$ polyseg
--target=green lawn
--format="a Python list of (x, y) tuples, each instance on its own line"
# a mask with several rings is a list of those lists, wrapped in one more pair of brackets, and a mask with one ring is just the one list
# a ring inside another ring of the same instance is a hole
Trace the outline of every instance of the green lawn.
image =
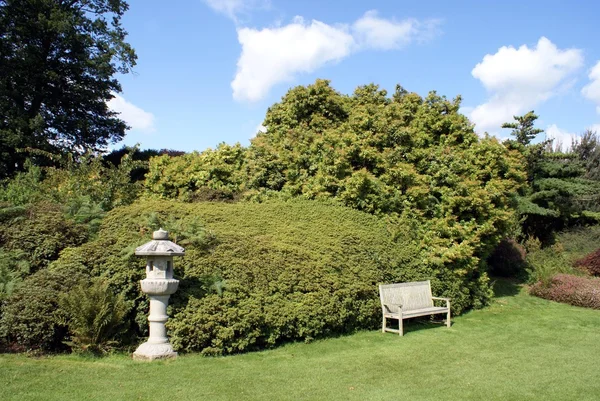
[(173, 361), (153, 363), (136, 363), (124, 355), (97, 359), (69, 356), (35, 358), (18, 355), (0, 355), (0, 400), (357, 400), (600, 400), (600, 311), (577, 308), (531, 297), (515, 286), (503, 282), (493, 306), (455, 318), (451, 329), (438, 324), (407, 323), (405, 337), (373, 331), (306, 344), (293, 344), (270, 351), (218, 358), (185, 355)]

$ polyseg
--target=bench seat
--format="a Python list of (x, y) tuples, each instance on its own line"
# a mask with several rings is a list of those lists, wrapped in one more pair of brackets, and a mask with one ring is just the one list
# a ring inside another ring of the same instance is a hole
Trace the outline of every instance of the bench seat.
[[(415, 317), (436, 314), (444, 313), (448, 313), (449, 309), (445, 307), (431, 307), (427, 308), (424, 308), (410, 311), (402, 312), (402, 317), (405, 318)], [(394, 318), (397, 319), (400, 315), (397, 311), (396, 313), (390, 312), (385, 313), (386, 317)]]

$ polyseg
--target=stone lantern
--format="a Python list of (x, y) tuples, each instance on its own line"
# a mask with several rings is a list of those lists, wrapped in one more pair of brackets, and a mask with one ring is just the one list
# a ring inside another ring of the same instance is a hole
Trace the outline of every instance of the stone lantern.
[(140, 281), (142, 291), (150, 297), (149, 326), (149, 339), (139, 346), (133, 354), (133, 359), (144, 360), (150, 360), (166, 358), (174, 358), (178, 355), (173, 349), (167, 337), (165, 324), (168, 318), (167, 309), (169, 297), (177, 290), (179, 281), (173, 278), (173, 256), (184, 256), (185, 249), (168, 240), (168, 232), (161, 229), (153, 233), (153, 240), (135, 249), (135, 255), (146, 257), (147, 262), (146, 269), (146, 278)]

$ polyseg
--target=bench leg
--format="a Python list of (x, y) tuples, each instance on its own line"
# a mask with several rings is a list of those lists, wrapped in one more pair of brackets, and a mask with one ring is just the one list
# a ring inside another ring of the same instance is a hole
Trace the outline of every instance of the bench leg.
[(451, 314), (450, 309), (447, 314), (446, 324), (449, 329), (451, 326)]
[(403, 336), (403, 319), (401, 318), (397, 319), (399, 320), (399, 336)]
[(383, 319), (382, 328), (382, 333), (385, 333), (386, 332), (385, 328), (386, 330), (386, 318), (384, 315)]

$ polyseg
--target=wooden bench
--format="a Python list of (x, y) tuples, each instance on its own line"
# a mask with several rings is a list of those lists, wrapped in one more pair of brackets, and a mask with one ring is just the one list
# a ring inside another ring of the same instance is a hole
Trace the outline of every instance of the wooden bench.
[[(382, 332), (393, 332), (403, 336), (403, 325), (402, 320), (408, 318), (445, 313), (447, 314), (446, 324), (449, 328), (451, 324), (450, 302), (450, 298), (432, 297), (430, 281), (426, 281), (379, 285), (379, 290), (383, 317)], [(397, 319), (399, 322), (399, 329), (395, 330), (387, 327), (387, 319)], [(434, 300), (439, 300), (447, 302), (445, 307), (438, 307), (434, 306)]]

